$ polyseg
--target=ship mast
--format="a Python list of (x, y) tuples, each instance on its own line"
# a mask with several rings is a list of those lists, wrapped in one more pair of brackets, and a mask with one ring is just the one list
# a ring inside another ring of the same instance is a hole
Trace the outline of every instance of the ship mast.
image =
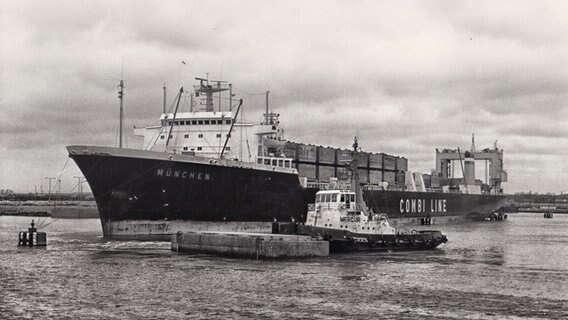
[(120, 101), (120, 106), (119, 125), (119, 148), (122, 148), (123, 127), (123, 106), (124, 86), (124, 82), (121, 78), (118, 88), (119, 89), (118, 96), (118, 97)]
[(163, 90), (163, 114), (167, 113), (166, 112), (166, 86), (164, 81)]
[[(226, 81), (222, 81), (210, 80), (207, 78), (194, 78), (200, 81), (199, 85), (194, 86), (194, 90), (196, 93), (196, 95), (201, 94), (201, 93), (206, 95), (206, 107), (205, 112), (214, 112), (213, 93), (219, 93), (223, 91), (229, 90), (229, 88), (225, 85)], [(209, 80), (218, 84), (215, 87), (209, 84)], [(220, 105), (219, 106), (219, 112), (220, 110)], [(220, 104), (220, 99), (218, 103)]]

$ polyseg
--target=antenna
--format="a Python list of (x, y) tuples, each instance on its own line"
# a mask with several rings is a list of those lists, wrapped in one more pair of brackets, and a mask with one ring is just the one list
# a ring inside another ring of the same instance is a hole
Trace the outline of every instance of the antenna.
[(269, 124), (269, 92), (271, 91), (266, 91), (266, 109), (265, 120), (265, 124)]
[(228, 86), (229, 84), (229, 111), (232, 111), (232, 99), (233, 95), (232, 90), (232, 84), (229, 83)]
[(166, 112), (166, 85), (164, 81), (163, 90), (163, 114), (167, 113)]
[(123, 127), (123, 106), (124, 86), (124, 82), (121, 78), (118, 88), (119, 89), (118, 96), (118, 97), (120, 101), (120, 105), (119, 124), (119, 148), (122, 148)]

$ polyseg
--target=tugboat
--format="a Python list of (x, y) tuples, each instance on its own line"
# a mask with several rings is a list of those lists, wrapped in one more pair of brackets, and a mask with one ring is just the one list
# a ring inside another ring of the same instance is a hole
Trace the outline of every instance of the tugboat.
[(409, 233), (400, 232), (391, 226), (386, 215), (367, 212), (365, 206), (356, 201), (356, 192), (336, 190), (319, 191), (316, 195), (316, 203), (310, 205), (305, 225), (297, 225), (297, 234), (309, 235), (322, 238), (330, 242), (330, 252), (381, 250), (424, 250), (433, 249), (442, 244), (447, 242), (447, 237), (439, 231), (420, 231), (414, 230)]
[(424, 231), (413, 230), (408, 233), (398, 231), (390, 225), (388, 218), (385, 214), (375, 213), (368, 209), (363, 199), (357, 171), (357, 156), (358, 147), (357, 138), (355, 138), (352, 163), (346, 167), (352, 172), (351, 187), (336, 183), (336, 190), (323, 190), (316, 193), (315, 204), (310, 203), (305, 224), (295, 226), (296, 233), (325, 239), (330, 242), (330, 252), (385, 250), (424, 250), (433, 249), (442, 244), (447, 242), (447, 237), (439, 231), (432, 230)]

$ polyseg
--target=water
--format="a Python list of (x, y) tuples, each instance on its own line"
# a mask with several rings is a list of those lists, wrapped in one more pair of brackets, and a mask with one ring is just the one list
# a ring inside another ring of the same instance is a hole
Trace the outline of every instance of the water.
[(506, 222), (482, 222), (436, 227), (448, 235), (449, 242), (435, 250), (423, 252), (346, 254), (307, 260), (267, 261), (240, 260), (204, 255), (190, 255), (171, 252), (168, 242), (122, 242), (103, 239), (98, 219), (72, 220), (59, 220), (44, 229), (48, 234), (48, 247), (42, 248), (17, 248), (17, 232), (27, 228), (31, 218), (17, 217), (0, 217), (0, 318), (129, 319), (149, 318), (158, 319), (192, 318), (205, 319), (255, 319), (259, 318), (298, 319), (561, 319), (568, 319), (568, 215), (555, 215), (553, 219), (543, 219), (541, 214), (514, 214)]

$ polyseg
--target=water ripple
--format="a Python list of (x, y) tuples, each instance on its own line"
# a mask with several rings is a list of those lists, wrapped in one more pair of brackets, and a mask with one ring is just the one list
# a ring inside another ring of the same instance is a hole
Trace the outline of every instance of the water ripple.
[(72, 220), (54, 224), (54, 233), (48, 233), (49, 246), (43, 249), (18, 248), (15, 244), (14, 230), (27, 219), (0, 217), (0, 318), (127, 319), (259, 319), (359, 319), (366, 318), (401, 319), (568, 319), (568, 255), (564, 252), (568, 242), (568, 217), (555, 216), (554, 224), (544, 223), (529, 215), (518, 215), (503, 223), (479, 223), (444, 227), (450, 242), (434, 251), (349, 254), (303, 260), (269, 261), (242, 260), (205, 255), (187, 255), (170, 252), (168, 242), (109, 241), (100, 237), (98, 221)]

